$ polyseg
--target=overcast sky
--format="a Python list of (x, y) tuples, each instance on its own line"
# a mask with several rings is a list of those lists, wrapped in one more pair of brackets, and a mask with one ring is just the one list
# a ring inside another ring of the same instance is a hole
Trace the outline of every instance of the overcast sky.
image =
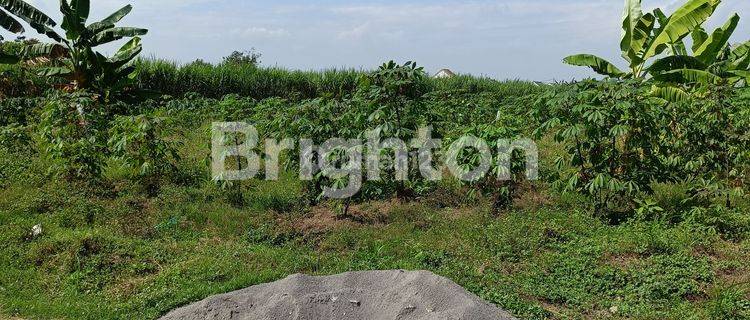
[[(472, 1), (414, 0), (347, 1), (333, 0), (312, 1), (288, 0), (92, 0), (92, 19), (99, 19), (130, 2), (136, 7), (123, 24), (149, 28), (150, 32), (144, 39), (146, 55), (186, 62), (200, 58), (214, 63), (234, 50), (246, 50), (254, 47), (263, 54), (262, 63), (297, 69), (320, 69), (336, 67), (372, 68), (389, 59), (400, 61), (414, 60), (431, 72), (450, 67), (455, 72), (489, 76), (497, 79), (566, 80), (593, 75), (589, 70), (563, 65), (561, 59), (567, 55), (577, 53), (591, 53), (606, 57), (622, 67), (619, 48), (622, 0), (494, 0)], [(735, 34), (734, 42), (750, 40), (750, 0), (724, 0), (713, 20), (708, 25), (712, 27), (723, 24), (733, 11), (745, 16)], [(663, 7), (670, 13), (681, 0), (643, 0), (644, 8)], [(29, 2), (49, 13), (58, 12), (58, 0), (30, 0)]]

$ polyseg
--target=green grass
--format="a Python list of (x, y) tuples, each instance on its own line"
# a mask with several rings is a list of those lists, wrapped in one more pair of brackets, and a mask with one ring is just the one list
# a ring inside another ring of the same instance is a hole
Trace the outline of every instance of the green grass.
[[(251, 65), (213, 65), (199, 62), (183, 64), (157, 59), (144, 59), (139, 62), (139, 72), (137, 84), (140, 88), (180, 97), (187, 93), (198, 93), (205, 97), (220, 98), (228, 94), (235, 94), (260, 100), (275, 97), (282, 97), (290, 99), (309, 99), (321, 97), (339, 98), (351, 95), (356, 89), (361, 77), (365, 75), (367, 71), (350, 69), (313, 71), (291, 71), (286, 69), (273, 67), (258, 67)], [(486, 92), (509, 96), (519, 96), (539, 91), (543, 89), (532, 82), (517, 80), (505, 81), (463, 75), (446, 79), (424, 79), (432, 90), (459, 90), (471, 93)]]

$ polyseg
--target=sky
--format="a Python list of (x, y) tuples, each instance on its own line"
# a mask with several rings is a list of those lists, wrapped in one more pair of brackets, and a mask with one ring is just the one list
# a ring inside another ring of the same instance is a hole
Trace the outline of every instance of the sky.
[[(135, 9), (120, 25), (146, 27), (151, 31), (144, 38), (144, 55), (184, 62), (199, 59), (216, 63), (233, 51), (255, 49), (263, 55), (261, 60), (263, 65), (308, 70), (335, 68), (371, 69), (388, 60), (415, 61), (432, 73), (446, 67), (458, 73), (504, 79), (520, 79), (542, 81), (578, 79), (595, 75), (588, 69), (564, 65), (561, 61), (567, 55), (579, 53), (597, 54), (624, 68), (619, 49), (623, 0), (485, 0), (481, 1), (409, 0), (350, 1), (332, 0), (310, 1), (291, 0), (92, 0), (91, 22), (100, 19), (130, 2)], [(707, 27), (721, 26), (734, 11), (748, 18), (741, 21), (732, 42), (750, 41), (750, 0), (724, 0)], [(668, 14), (681, 4), (681, 0), (643, 0), (644, 9), (663, 8)], [(26, 0), (58, 20), (58, 0)], [(113, 47), (103, 49), (111, 52)]]

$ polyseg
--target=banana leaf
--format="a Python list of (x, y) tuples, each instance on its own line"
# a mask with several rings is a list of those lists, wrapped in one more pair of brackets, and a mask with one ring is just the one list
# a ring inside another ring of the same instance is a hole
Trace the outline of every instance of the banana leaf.
[(692, 100), (692, 97), (688, 93), (681, 89), (676, 87), (670, 86), (653, 86), (651, 93), (652, 96), (657, 97), (672, 103), (687, 102)]
[(677, 83), (684, 84), (691, 83), (714, 84), (719, 84), (723, 82), (722, 78), (706, 71), (694, 69), (678, 69), (654, 75), (654, 80), (665, 83)]
[(567, 57), (563, 60), (566, 64), (577, 66), (589, 67), (599, 74), (615, 78), (620, 78), (626, 75), (626, 73), (622, 71), (615, 66), (611, 63), (603, 59), (593, 55), (587, 54), (581, 54), (577, 55), (574, 55)]
[(711, 64), (715, 62), (723, 50), (723, 49), (727, 47), (729, 40), (736, 28), (740, 19), (739, 15), (735, 14), (725, 23), (723, 27), (718, 28), (694, 51), (694, 55), (705, 64)]
[(0, 10), (0, 27), (1, 27), (13, 33), (21, 33), (26, 32), (22, 24), (3, 10)]
[(130, 27), (118, 27), (114, 28), (107, 29), (96, 34), (92, 40), (92, 47), (118, 40), (122, 39), (126, 37), (131, 37), (144, 35), (148, 33), (147, 29), (138, 28)]
[(30, 24), (38, 24), (51, 26), (55, 26), (56, 24), (51, 18), (38, 9), (21, 0), (0, 0), (0, 7), (1, 7), (10, 13), (20, 18)]
[(133, 7), (131, 5), (127, 5), (120, 9), (106, 18), (101, 21), (91, 24), (87, 28), (91, 34), (96, 34), (106, 29), (112, 28), (118, 22), (126, 16), (132, 11)]
[(648, 72), (653, 75), (669, 71), (680, 69), (693, 69), (704, 70), (708, 67), (695, 57), (684, 55), (675, 55), (662, 58), (656, 61), (650, 66), (647, 69)]
[(692, 32), (697, 27), (703, 24), (713, 13), (721, 0), (690, 0), (678, 9), (667, 19), (666, 24), (658, 29), (653, 40), (645, 51), (642, 59), (645, 60), (657, 55), (670, 45), (676, 43)]

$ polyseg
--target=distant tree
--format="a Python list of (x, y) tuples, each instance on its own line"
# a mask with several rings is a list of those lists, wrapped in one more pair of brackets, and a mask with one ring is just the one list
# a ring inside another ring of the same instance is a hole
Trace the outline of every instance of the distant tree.
[(223, 59), (223, 64), (238, 65), (249, 65), (256, 66), (260, 63), (260, 59), (262, 54), (256, 51), (254, 47), (250, 50), (246, 51), (234, 51), (228, 56)]
[(190, 65), (195, 66), (211, 66), (212, 64), (207, 62), (202, 59), (197, 59), (190, 63)]

